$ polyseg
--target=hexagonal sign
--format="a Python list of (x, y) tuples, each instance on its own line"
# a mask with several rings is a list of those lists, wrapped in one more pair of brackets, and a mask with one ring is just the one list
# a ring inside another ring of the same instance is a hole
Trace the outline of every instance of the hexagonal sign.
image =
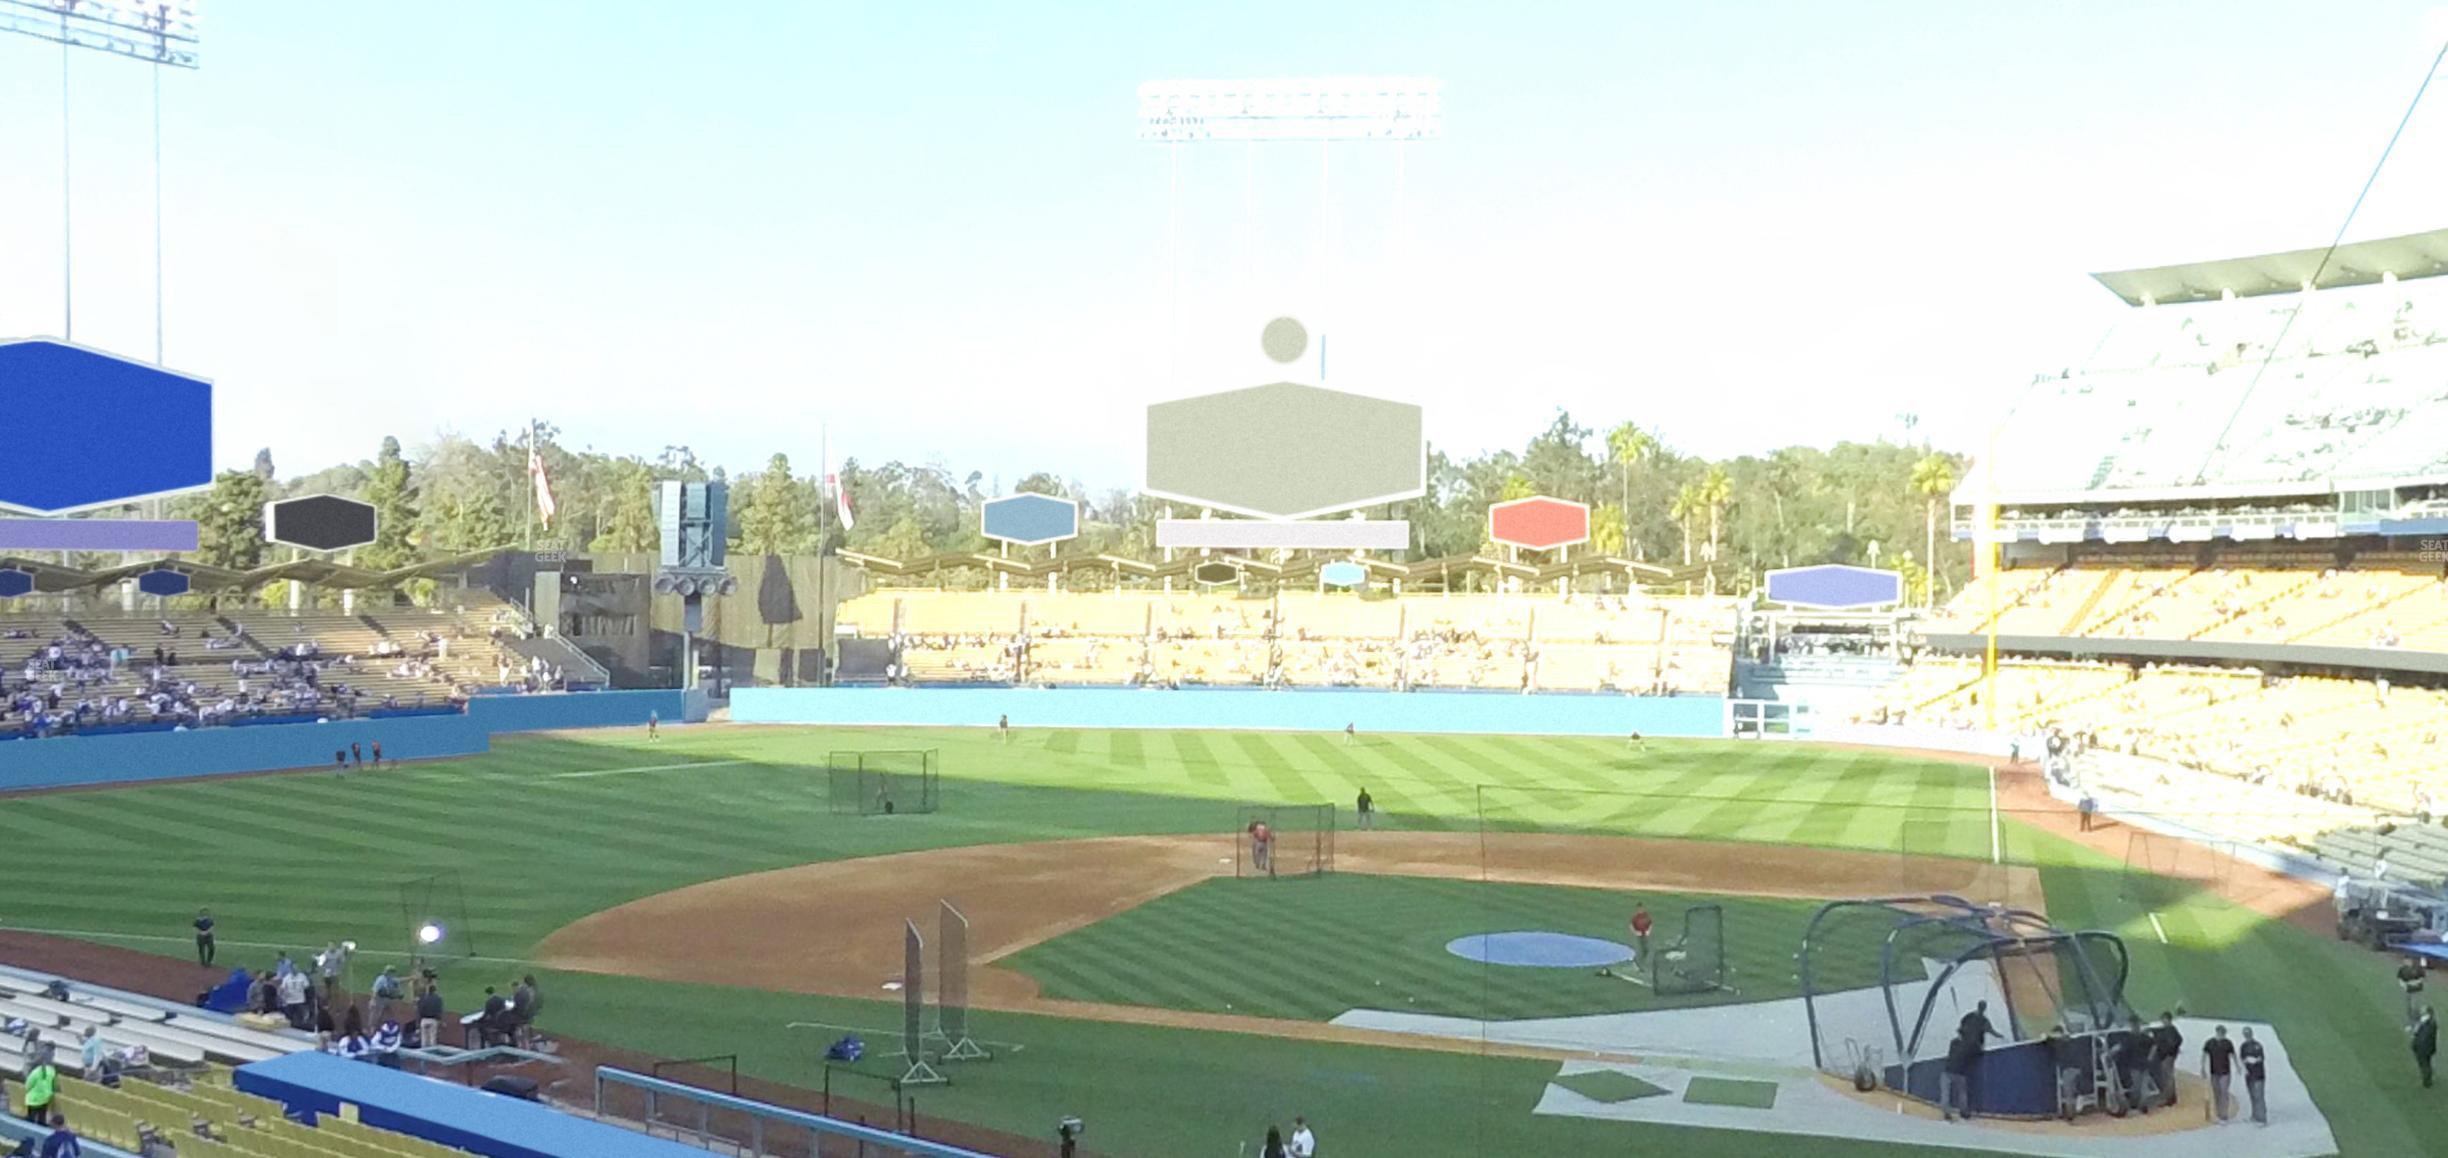
[(1543, 496), (1535, 496), (1491, 505), (1488, 514), (1490, 538), (1498, 544), (1533, 550), (1548, 550), (1585, 543), (1590, 538), (1590, 509), (1587, 504)]
[(375, 542), (377, 527), (376, 509), (369, 503), (327, 494), (295, 498), (267, 503), (264, 509), (264, 537), (269, 541), (316, 551), (333, 552)]
[(35, 579), (31, 572), (16, 568), (0, 568), (0, 599), (20, 597), (31, 593), (35, 590)]
[(137, 589), (144, 594), (159, 596), (174, 596), (189, 593), (191, 586), (190, 577), (176, 570), (161, 568), (144, 572), (137, 577)]
[(1323, 565), (1318, 572), (1320, 581), (1327, 586), (1342, 588), (1362, 587), (1367, 581), (1368, 575), (1367, 568), (1360, 563), (1348, 561), (1338, 561)]
[(1080, 506), (1075, 500), (1036, 493), (1019, 493), (988, 500), (981, 505), (981, 526), (984, 537), (1017, 545), (1041, 545), (1077, 538), (1080, 521)]
[(1897, 572), (1853, 565), (1823, 564), (1770, 570), (1766, 575), (1768, 600), (1793, 606), (1827, 610), (1856, 609), (1894, 605), (1903, 602), (1903, 577)]
[(0, 426), (0, 506), (42, 514), (67, 513), (204, 488), (212, 481), (212, 387), (209, 381), (53, 339), (0, 340), (0, 411), (10, 415)]
[(1236, 583), (1240, 577), (1240, 569), (1230, 562), (1212, 561), (1199, 564), (1192, 570), (1192, 578), (1199, 584), (1212, 586)]
[(1418, 497), (1427, 489), (1421, 407), (1286, 381), (1150, 405), (1148, 409), (1144, 491), (1151, 495), (1256, 518), (1299, 519)]

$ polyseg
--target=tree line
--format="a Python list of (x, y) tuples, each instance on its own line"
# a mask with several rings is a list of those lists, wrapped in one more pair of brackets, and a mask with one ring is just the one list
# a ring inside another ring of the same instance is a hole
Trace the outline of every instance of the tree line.
[[(266, 450), (250, 470), (222, 472), (208, 492), (171, 501), (168, 515), (200, 520), (203, 562), (242, 569), (277, 560), (285, 550), (261, 540), (263, 502), (322, 492), (358, 498), (377, 506), (381, 539), (352, 556), (360, 566), (382, 569), (444, 554), (537, 542), (594, 552), (643, 552), (657, 547), (651, 484), (669, 480), (730, 482), (730, 549), (752, 555), (848, 550), (895, 559), (996, 549), (979, 531), (979, 507), (999, 489), (983, 472), (927, 463), (845, 461), (839, 474), (856, 522), (843, 528), (821, 470), (805, 472), (784, 452), (735, 477), (680, 444), (650, 455), (565, 447), (551, 425), (538, 426), (538, 442), (558, 510), (550, 526), (533, 525), (525, 432), (503, 431), (482, 442), (449, 431), (411, 449), (386, 436), (371, 458), (281, 478)], [(1744, 589), (1765, 569), (1826, 561), (1898, 568), (1922, 592), (1934, 557), (1939, 598), (1965, 581), (1970, 557), (1941, 524), (1966, 459), (1950, 452), (1882, 440), (1792, 447), (1715, 461), (1684, 453), (1635, 422), (1594, 429), (1561, 411), (1520, 447), (1461, 458), (1430, 448), (1426, 496), (1369, 511), (1371, 517), (1407, 517), (1414, 526), (1413, 560), (1496, 551), (1486, 540), (1486, 511), (1492, 503), (1543, 494), (1591, 504), (1593, 540), (1584, 550), (1682, 568), (1707, 566), (1728, 589)], [(1082, 535), (1059, 550), (1153, 559), (1156, 520), (1196, 513), (1123, 488), (1096, 490), (1049, 470), (1021, 477), (1010, 490), (1070, 497), (1083, 504)]]

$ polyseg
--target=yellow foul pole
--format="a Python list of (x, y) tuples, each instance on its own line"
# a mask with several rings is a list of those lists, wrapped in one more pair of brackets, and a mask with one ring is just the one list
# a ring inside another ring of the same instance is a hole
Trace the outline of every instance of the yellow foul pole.
[(1997, 641), (1999, 610), (1998, 604), (1997, 573), (2000, 564), (1998, 538), (1999, 521), (1996, 494), (1997, 454), (1999, 430), (1992, 427), (1982, 468), (1983, 493), (1975, 537), (1976, 563), (1982, 572), (1987, 604), (1987, 621), (1983, 668), (1983, 696), (1986, 730), (1993, 733), (1997, 730)]

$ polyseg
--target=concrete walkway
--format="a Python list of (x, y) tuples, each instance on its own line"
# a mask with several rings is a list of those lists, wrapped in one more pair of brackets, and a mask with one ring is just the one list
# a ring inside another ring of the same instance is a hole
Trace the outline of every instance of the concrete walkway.
[[(1335, 1024), (1393, 1032), (1583, 1051), (1596, 1055), (1592, 1060), (1564, 1062), (1558, 1076), (1601, 1070), (1624, 1072), (1665, 1088), (1668, 1094), (1614, 1103), (1600, 1103), (1550, 1083), (1533, 1112), (1586, 1118), (1957, 1147), (2010, 1154), (2118, 1158), (2312, 1158), (2338, 1153), (2334, 1136), (2294, 1070), (2280, 1035), (2269, 1025), (2225, 1022), (2234, 1038), (2249, 1024), (2267, 1051), (2272, 1124), (2258, 1128), (2247, 1121), (2240, 1076), (2236, 1086), (2238, 1122), (2165, 1133), (2117, 1135), (2097, 1116), (2063, 1128), (2019, 1123), (1955, 1123), (1895, 1110), (1897, 1098), (1858, 1098), (1826, 1086), (1813, 1065), (1807, 1019), (1800, 999), (1585, 1017), (1489, 1021), (1357, 1009), (1335, 1019)], [(1684, 1102), (1683, 1090), (1696, 1075), (1775, 1082), (1776, 1106), (1767, 1110)], [(2198, 1050), (2218, 1022), (2182, 1017), (2177, 1023), (2187, 1042), (2188, 1068), (2199, 1068)], [(2199, 1122), (2200, 1108), (2188, 1102), (2176, 1109), (2189, 1122)], [(1875, 990), (1836, 996), (1841, 1000), (1875, 1000)], [(1939, 1002), (1950, 1010), (1957, 995), (1947, 992)], [(1831, 1014), (1830, 1001), (1821, 998), (1822, 1020)]]

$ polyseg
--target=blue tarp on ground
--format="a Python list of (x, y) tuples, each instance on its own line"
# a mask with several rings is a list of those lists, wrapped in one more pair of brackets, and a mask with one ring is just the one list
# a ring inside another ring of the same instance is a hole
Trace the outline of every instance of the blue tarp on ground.
[(363, 1124), (410, 1134), (494, 1158), (705, 1158), (706, 1151), (570, 1115), (545, 1106), (366, 1063), (306, 1052), (243, 1066), (235, 1072), (235, 1085), (242, 1091), (282, 1102), (292, 1113), (337, 1114), (341, 1103), (355, 1104)]

